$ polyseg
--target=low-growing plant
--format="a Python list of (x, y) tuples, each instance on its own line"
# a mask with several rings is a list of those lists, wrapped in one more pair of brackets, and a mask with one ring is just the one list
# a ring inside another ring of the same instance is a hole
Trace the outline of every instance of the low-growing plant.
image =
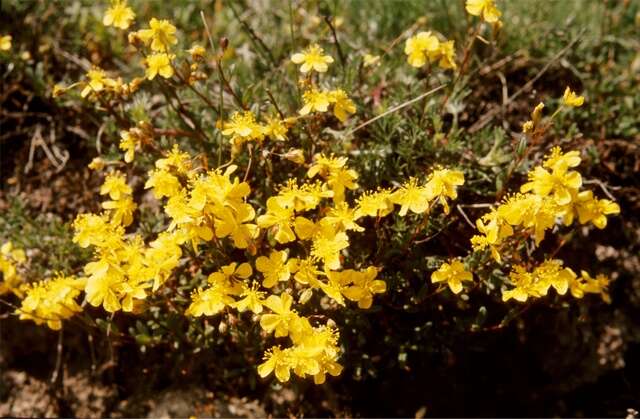
[[(362, 57), (357, 76), (350, 73), (330, 18), (326, 18), (337, 54), (334, 58), (318, 41), (291, 55), (286, 67), (273, 65), (291, 91), (275, 93), (268, 86), (250, 94), (233, 83), (233, 59), (227, 37), (215, 44), (202, 14), (206, 38), (187, 46), (187, 39), (170, 20), (154, 18), (135, 31), (136, 12), (122, 0), (115, 0), (104, 12), (102, 23), (113, 37), (126, 38), (131, 56), (143, 64), (129, 75), (94, 66), (76, 83), (53, 86), (53, 97), (88, 103), (118, 128), (118, 149), (95, 158), (88, 167), (104, 178), (100, 191), (102, 212), (77, 214), (72, 242), (93, 253), (80, 272), (58, 272), (50, 278), (29, 282), (19, 273), (26, 254), (8, 242), (2, 247), (0, 294), (13, 293), (20, 302), (14, 314), (57, 331), (73, 319), (94, 324), (86, 306), (101, 307), (110, 320), (114, 315), (137, 319), (154, 310), (181, 314), (187, 323), (198, 324), (202, 318), (227, 317), (225, 326), (241, 331), (259, 325), (262, 331), (251, 335), (266, 351), (255, 367), (263, 379), (273, 373), (280, 382), (288, 382), (292, 374), (324, 384), (327, 375), (338, 376), (343, 371), (340, 323), (333, 319), (346, 309), (370, 310), (398, 281), (394, 258), (411, 258), (423, 232), (438, 234), (450, 227), (454, 207), (477, 232), (466, 249), (449, 250), (448, 258), (435, 253), (432, 261), (413, 260), (431, 271), (432, 292), (474, 303), (472, 291), (485, 294), (501, 304), (523, 304), (555, 293), (580, 298), (596, 293), (609, 303), (609, 277), (568, 266), (555, 256), (581, 225), (606, 228), (608, 216), (620, 213), (619, 205), (584, 188), (579, 168), (582, 151), (550, 147), (540, 163), (531, 152), (545, 145), (558, 115), (568, 118), (585, 101), (568, 87), (553, 115), (543, 117), (544, 103), (536, 106), (520, 132), (514, 161), (499, 155), (504, 131), (493, 131), (494, 147), (481, 163), (508, 163), (507, 171), (487, 181), (501, 184), (494, 202), (456, 202), (471, 174), (462, 164), (429, 162), (430, 168), (376, 183), (376, 159), (385, 159), (384, 150), (362, 148), (358, 153), (381, 152), (367, 158), (369, 173), (360, 173), (352, 162), (361, 158), (349, 145), (366, 126), (392, 138), (401, 129), (405, 138), (419, 138), (396, 112), (428, 98), (439, 105), (413, 109), (405, 118), (414, 118), (433, 129), (434, 144), (402, 143), (397, 149), (455, 147), (458, 106), (471, 65), (471, 52), (477, 39), (500, 36), (501, 14), (493, 0), (466, 0), (466, 9), (474, 25), (462, 49), (437, 30), (422, 31), (425, 22), (418, 22), (404, 42), (405, 63), (415, 69), (417, 97), (356, 123), (363, 104), (350, 91), (351, 79), (373, 71), (384, 57), (367, 53)], [(142, 346), (153, 342), (142, 325), (130, 330)], [(441, 115), (432, 109), (446, 109), (455, 117), (444, 133)], [(487, 209), (473, 224), (463, 205)], [(299, 103), (296, 110), (281, 105), (277, 98), (289, 94)], [(510, 191), (511, 181), (525, 170), (528, 181)], [(11, 50), (11, 35), (0, 37), (0, 50)], [(252, 39), (268, 60), (270, 52), (255, 34)], [(425, 166), (423, 162), (403, 163), (402, 171)], [(158, 222), (149, 227), (142, 215), (151, 213)], [(336, 66), (341, 76), (328, 76)], [(561, 239), (551, 244), (550, 235)]]

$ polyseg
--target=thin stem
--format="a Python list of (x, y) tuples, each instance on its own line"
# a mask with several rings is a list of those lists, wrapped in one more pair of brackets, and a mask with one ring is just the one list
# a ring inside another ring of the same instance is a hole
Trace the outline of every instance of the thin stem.
[(56, 349), (57, 352), (56, 357), (56, 361), (54, 369), (50, 381), (51, 384), (55, 384), (57, 382), (61, 365), (62, 360), (63, 344), (63, 328), (61, 327), (58, 334), (58, 339)]
[(178, 71), (173, 65), (173, 62), (171, 65), (177, 78), (188, 88), (192, 91), (200, 98), (213, 110), (217, 112), (217, 108), (216, 107), (209, 98), (204, 95), (188, 82)]
[(246, 182), (248, 178), (252, 164), (253, 154), (253, 148), (251, 144), (248, 144), (247, 146), (249, 154), (249, 160), (247, 168), (244, 175), (243, 182)]
[[(226, 87), (226, 89), (233, 97), (237, 103), (242, 109), (246, 110), (247, 108), (241, 99), (236, 93), (231, 86), (228, 80), (225, 76), (222, 66), (221, 58), (218, 58), (217, 63), (218, 68), (219, 72), (219, 76), (222, 84)], [(222, 97), (222, 92), (221, 95)]]
[(346, 70), (346, 59), (339, 42), (335, 28), (331, 21), (331, 16), (325, 16), (324, 19), (326, 23), (329, 27), (331, 31), (334, 42), (336, 46), (337, 51), (342, 68), (344, 73)]
[(280, 109), (271, 91), (267, 88), (268, 89), (265, 89), (267, 94), (269, 97), (271, 102), (274, 106), (279, 115), (280, 115), (281, 119), (285, 119), (285, 115), (283, 113)]
[(232, 2), (229, 2), (228, 4), (234, 16), (249, 35), (249, 36), (253, 43), (257, 46), (259, 45), (262, 48), (255, 48), (266, 52), (267, 56), (273, 67), (277, 67), (277, 63), (271, 51), (258, 35), (255, 32), (239, 15), (235, 9)]

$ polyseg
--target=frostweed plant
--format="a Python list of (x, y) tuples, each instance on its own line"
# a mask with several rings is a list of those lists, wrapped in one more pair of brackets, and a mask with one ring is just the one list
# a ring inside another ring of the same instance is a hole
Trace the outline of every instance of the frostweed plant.
[[(154, 17), (136, 31), (136, 12), (123, 0), (112, 1), (101, 22), (128, 42), (141, 67), (130, 79), (94, 65), (76, 84), (53, 87), (53, 96), (74, 95), (107, 115), (116, 126), (114, 153), (121, 152), (122, 160), (98, 156), (88, 166), (102, 179), (100, 211), (75, 216), (73, 243), (93, 252), (80, 271), (25, 284), (17, 266), (27, 261), (23, 252), (6, 243), (0, 251), (0, 294), (13, 293), (22, 302), (15, 312), (20, 317), (59, 331), (68, 319), (87, 315), (89, 305), (113, 315), (136, 317), (165, 305), (194, 323), (224, 317), (247, 320), (260, 329), (264, 356), (255, 366), (260, 377), (274, 376), (285, 383), (294, 375), (320, 384), (342, 373), (340, 325), (330, 317), (342, 310), (369, 310), (391, 289), (390, 270), (373, 255), (358, 258), (358, 238), (376, 232), (382, 223), (416, 224), (414, 237), (407, 242), (407, 255), (415, 237), (431, 219), (453, 217), (452, 204), (465, 184), (465, 171), (436, 164), (429, 169), (385, 185), (366, 185), (352, 155), (340, 155), (320, 134), (352, 126), (361, 106), (345, 78), (331, 77), (335, 61), (318, 40), (287, 57), (286, 66), (296, 79), (287, 81), (298, 88), (297, 107), (281, 108), (268, 89), (270, 107), (259, 101), (252, 103), (232, 84), (224, 66), (229, 40), (221, 40), (218, 52), (196, 43), (184, 49), (185, 38), (171, 21)], [(583, 188), (580, 153), (553, 147), (542, 163), (531, 168), (520, 188), (502, 199), (477, 220), (469, 254), (462, 257), (449, 256), (429, 277), (438, 290), (460, 295), (480, 286), (493, 268), (505, 272), (499, 300), (525, 302), (547, 296), (552, 291), (579, 299), (588, 294), (598, 294), (608, 301), (608, 277), (575, 272), (550, 253), (536, 259), (527, 250), (540, 245), (548, 236), (581, 224), (605, 228), (608, 216), (621, 212), (618, 205)], [(446, 70), (439, 76), (458, 79), (462, 73), (453, 41), (434, 31), (420, 31), (405, 40), (404, 53), (410, 67)], [(546, 133), (555, 115), (545, 120), (541, 103), (522, 126), (524, 139), (538, 139)], [(497, 24), (501, 15), (492, 0), (466, 0), (466, 11), (488, 23)], [(181, 128), (168, 127), (150, 116), (147, 91), (156, 92), (152, 108), (162, 107)], [(560, 109), (583, 106), (584, 99), (567, 87)], [(211, 97), (206, 82), (211, 76), (219, 79), (219, 92)], [(143, 211), (153, 212), (158, 221), (152, 229), (143, 223)], [(374, 68), (382, 57), (365, 54), (362, 66)], [(11, 38), (1, 37), (0, 50), (10, 49)], [(245, 321), (234, 321), (231, 327), (249, 327)]]

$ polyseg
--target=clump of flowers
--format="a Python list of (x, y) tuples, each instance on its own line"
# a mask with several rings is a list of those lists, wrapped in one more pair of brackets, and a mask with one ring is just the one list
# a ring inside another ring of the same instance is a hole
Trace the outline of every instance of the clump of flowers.
[(423, 31), (406, 40), (404, 52), (407, 56), (407, 61), (411, 66), (419, 68), (429, 63), (437, 63), (443, 69), (456, 69), (454, 41), (445, 40), (441, 41), (435, 34), (430, 31)]
[[(345, 91), (341, 89), (329, 90), (324, 90), (319, 88), (313, 78), (308, 77), (304, 83), (305, 90), (302, 97), (303, 101), (303, 106), (299, 111), (300, 116), (305, 116), (315, 112), (322, 113), (327, 112), (330, 106), (333, 106), (333, 115), (342, 122), (346, 121), (348, 116), (356, 112), (356, 108), (354, 102), (350, 99)], [(328, 66), (335, 61), (332, 57), (324, 54), (324, 50), (315, 43), (303, 51), (295, 54), (291, 57), (291, 61), (297, 64), (302, 64), (300, 68), (300, 72), (308, 75), (311, 70), (315, 70), (319, 73), (324, 73), (328, 70)]]
[(474, 16), (478, 16), (483, 20), (489, 23), (498, 23), (501, 16), (501, 11), (495, 6), (495, 0), (466, 0), (465, 8), (468, 13)]
[(570, 268), (563, 267), (563, 262), (559, 260), (547, 260), (535, 268), (529, 273), (523, 265), (515, 265), (509, 276), (513, 288), (503, 291), (502, 297), (503, 301), (514, 299), (520, 302), (526, 302), (528, 298), (539, 298), (547, 295), (548, 291), (552, 288), (560, 295), (564, 295), (569, 291), (574, 298), (583, 298), (586, 293), (600, 294), (605, 301), (609, 302), (610, 298), (607, 291), (610, 279), (603, 275), (598, 275), (595, 279), (590, 277), (588, 273), (582, 270), (580, 279)]
[(570, 169), (579, 165), (581, 160), (577, 151), (563, 153), (557, 146), (540, 166), (536, 166), (528, 173), (529, 181), (521, 186), (520, 193), (508, 197), (504, 202), (475, 222), (480, 233), (472, 238), (473, 248), (478, 251), (489, 248), (496, 261), (501, 262), (500, 248), (509, 238), (522, 234), (533, 236), (536, 246), (544, 239), (546, 232), (555, 226), (559, 220), (566, 226), (570, 226), (576, 219), (582, 224), (592, 223), (601, 229), (606, 226), (606, 216), (619, 213), (619, 206), (610, 200), (594, 198), (592, 191), (581, 190), (582, 178), (578, 172)]
[(16, 312), (21, 320), (32, 320), (38, 325), (45, 324), (50, 328), (54, 330), (59, 330), (62, 326), (62, 321), (68, 319), (83, 310), (76, 300), (81, 293), (84, 286), (84, 279), (72, 277), (58, 276), (52, 279), (49, 279), (25, 286), (25, 296)]
[[(476, 220), (477, 234), (471, 238), (472, 249), (477, 253), (488, 251), (496, 263), (503, 265), (512, 262), (512, 268), (508, 278), (512, 288), (503, 290), (503, 301), (516, 300), (524, 303), (530, 298), (540, 298), (546, 296), (551, 287), (559, 294), (565, 295), (568, 289), (573, 297), (581, 298), (588, 293), (600, 294), (606, 302), (609, 298), (606, 291), (609, 281), (604, 275), (598, 275), (594, 280), (584, 271), (580, 278), (560, 260), (549, 259), (531, 269), (527, 269), (532, 263), (523, 263), (517, 249), (525, 242), (532, 238), (534, 247), (539, 246), (549, 231), (560, 226), (569, 227), (575, 224), (593, 224), (598, 230), (607, 226), (607, 217), (621, 212), (618, 204), (608, 199), (601, 199), (594, 196), (593, 191), (582, 189), (583, 183), (582, 176), (576, 169), (581, 163), (580, 153), (576, 150), (564, 152), (558, 147), (554, 147), (541, 164), (533, 167), (527, 174), (528, 181), (520, 186), (519, 192), (509, 195), (490, 211)], [(453, 293), (462, 289), (459, 280), (464, 274), (462, 262), (456, 262), (456, 267), (445, 262), (432, 276), (432, 281), (448, 281)], [(543, 123), (542, 114), (545, 105), (539, 103), (531, 114), (531, 119), (523, 127), (524, 135), (537, 137), (543, 134), (550, 125)], [(583, 105), (584, 99), (567, 88), (563, 98), (563, 106), (577, 107)]]

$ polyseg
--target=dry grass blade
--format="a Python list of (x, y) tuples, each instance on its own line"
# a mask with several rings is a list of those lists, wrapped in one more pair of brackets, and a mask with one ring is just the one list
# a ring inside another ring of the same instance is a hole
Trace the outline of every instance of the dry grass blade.
[(359, 130), (384, 117), (390, 114), (398, 111), (414, 103), (419, 101), (424, 98), (444, 88), (447, 84), (445, 83), (408, 101), (396, 106), (381, 114), (364, 122), (353, 129), (347, 132), (346, 136), (348, 136)]

